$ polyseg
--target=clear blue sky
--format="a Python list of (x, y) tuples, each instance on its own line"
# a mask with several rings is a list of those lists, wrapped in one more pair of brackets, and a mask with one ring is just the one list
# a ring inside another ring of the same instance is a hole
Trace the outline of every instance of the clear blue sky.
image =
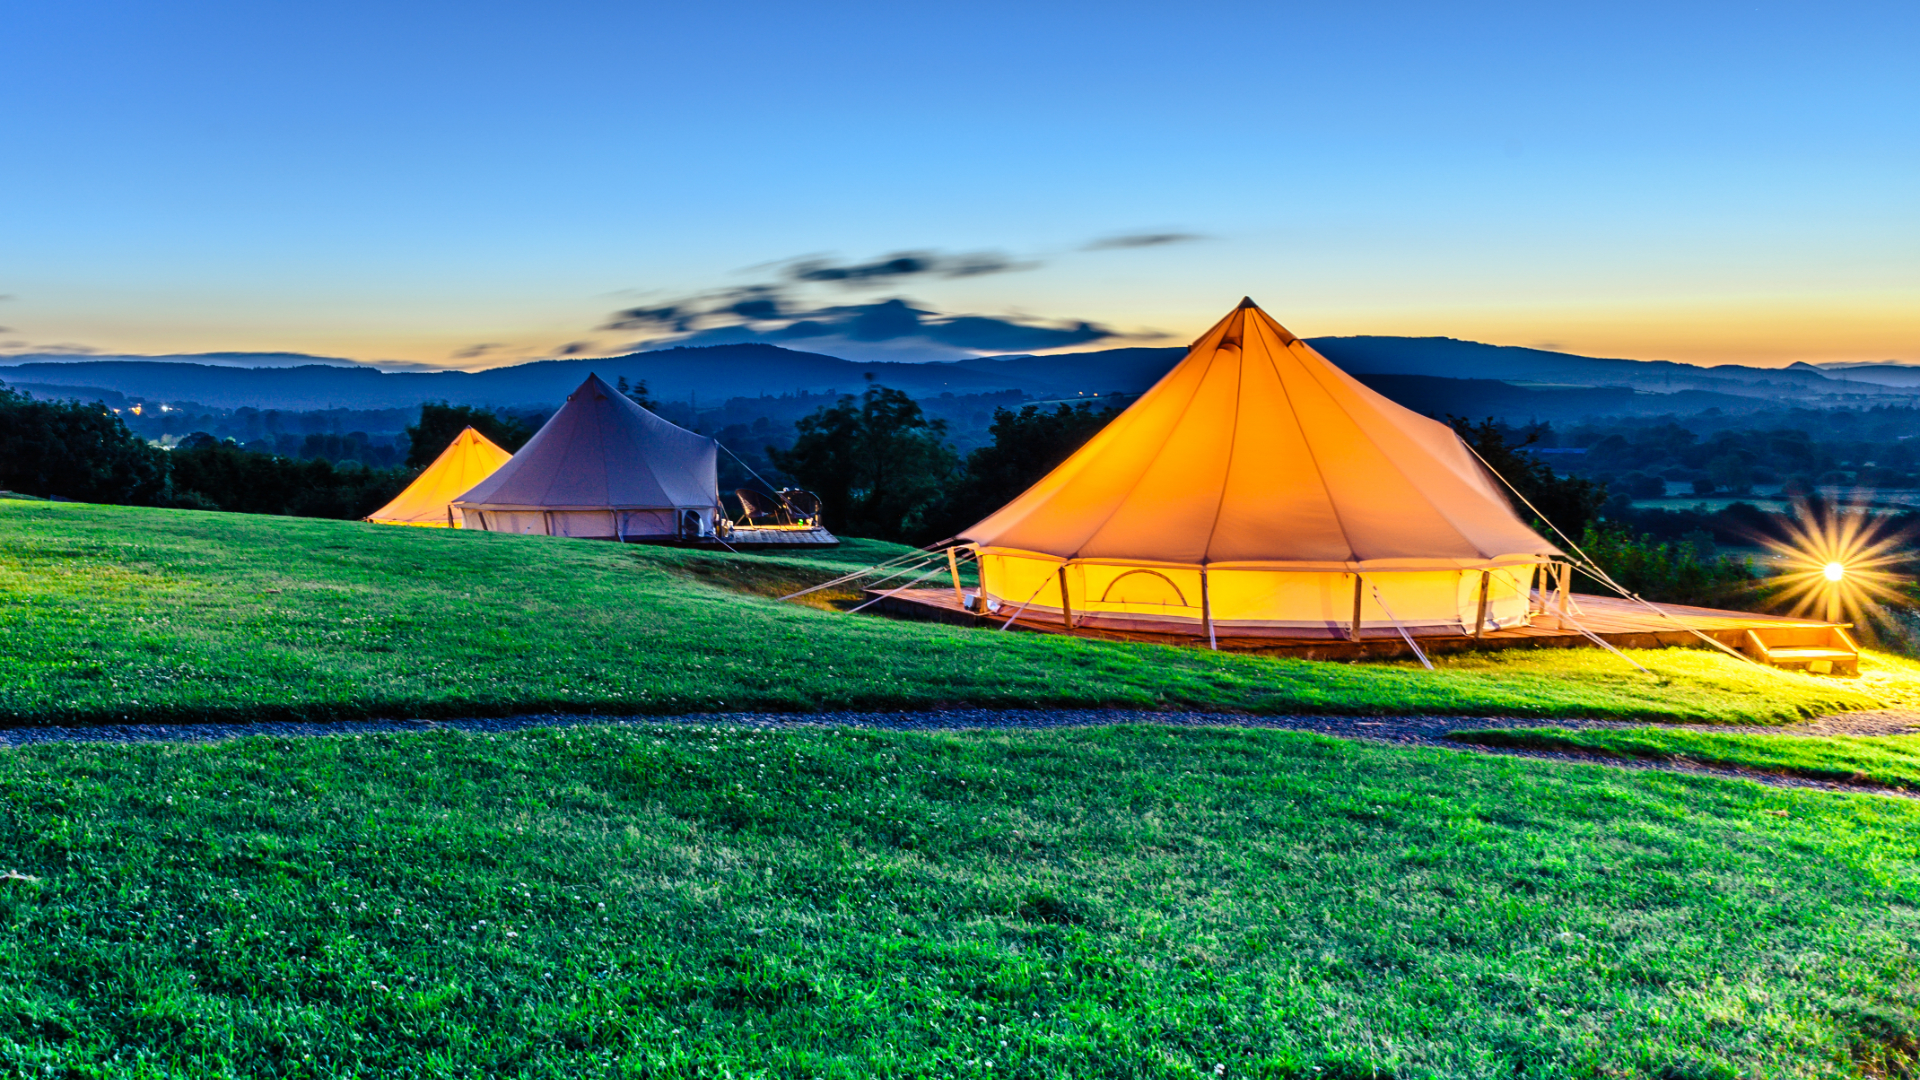
[[(860, 263), (901, 251), (996, 254), (1026, 268), (964, 277), (927, 273), (858, 289), (808, 285), (807, 303), (855, 305), (903, 295), (930, 312), (1078, 322), (1183, 343), (1249, 293), (1298, 332), (1440, 334), (1609, 355), (1759, 363), (1920, 357), (1920, 10), (1915, 5), (1125, 5), (99, 4), (8, 4), (0, 45), (0, 317), (13, 351), (62, 343), (125, 352), (280, 349), (463, 365), (627, 344), (633, 333), (597, 330), (615, 310), (782, 280), (791, 259)], [(1103, 238), (1160, 233), (1196, 236), (1178, 243), (1085, 250)]]

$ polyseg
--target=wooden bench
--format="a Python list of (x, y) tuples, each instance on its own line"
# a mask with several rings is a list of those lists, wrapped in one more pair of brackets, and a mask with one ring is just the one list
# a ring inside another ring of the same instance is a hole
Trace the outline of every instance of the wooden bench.
[(1811, 673), (1857, 675), (1859, 649), (1843, 626), (1832, 625), (1820, 626), (1789, 626), (1748, 629), (1744, 635), (1743, 652), (1758, 661), (1782, 668), (1802, 668)]

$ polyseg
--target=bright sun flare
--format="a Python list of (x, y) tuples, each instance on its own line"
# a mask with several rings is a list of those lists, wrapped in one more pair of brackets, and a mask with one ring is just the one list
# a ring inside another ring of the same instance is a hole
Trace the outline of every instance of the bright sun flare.
[(1766, 541), (1786, 565), (1776, 580), (1783, 588), (1779, 599), (1791, 605), (1796, 616), (1860, 623), (1885, 617), (1881, 604), (1902, 599), (1899, 587), (1905, 579), (1896, 571), (1906, 558), (1905, 537), (1888, 532), (1886, 518), (1877, 518), (1860, 508), (1811, 507), (1801, 503), (1785, 538)]

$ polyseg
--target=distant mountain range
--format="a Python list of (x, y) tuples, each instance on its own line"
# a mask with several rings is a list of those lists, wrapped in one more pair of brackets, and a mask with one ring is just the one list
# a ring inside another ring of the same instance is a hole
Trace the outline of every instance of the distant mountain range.
[[(644, 382), (657, 399), (709, 401), (790, 393), (859, 392), (868, 379), (922, 397), (1020, 390), (1036, 398), (1143, 391), (1184, 355), (1183, 348), (1130, 348), (1061, 355), (990, 357), (935, 363), (861, 363), (759, 343), (661, 350), (611, 358), (540, 361), (478, 372), (391, 372), (353, 363), (287, 354), (213, 354), (159, 358), (34, 359), (0, 367), (0, 382), (41, 396), (90, 398), (109, 392), (151, 402), (190, 402), (221, 409), (247, 407), (284, 410), (410, 408), (430, 400), (497, 407), (551, 407), (592, 373)], [(1779, 369), (1598, 358), (1440, 338), (1362, 336), (1312, 339), (1311, 344), (1339, 366), (1423, 412), (1512, 415), (1520, 411), (1543, 419), (1696, 412), (1712, 407), (1735, 411), (1789, 402), (1819, 407), (1913, 399), (1920, 394), (1920, 365), (1800, 365)], [(1447, 407), (1421, 408), (1420, 400), (1446, 401)], [(237, 362), (245, 357), (269, 361), (252, 366)]]

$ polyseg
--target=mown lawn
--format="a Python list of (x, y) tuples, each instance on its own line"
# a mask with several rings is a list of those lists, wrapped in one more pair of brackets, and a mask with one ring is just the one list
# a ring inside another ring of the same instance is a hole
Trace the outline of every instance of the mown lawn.
[(110, 747), (40, 745), (0, 756), (0, 1073), (19, 1076), (1264, 1077), (1798, 1077), (1910, 1075), (1917, 1043), (1920, 805), (1904, 799), (1783, 791), (1750, 784), (1430, 750), (1394, 750), (1288, 732), (1147, 727), (934, 735), (802, 728), (759, 732), (688, 725)]
[(1411, 665), (1310, 663), (917, 624), (771, 600), (769, 596), (902, 550), (865, 542), (827, 556), (783, 559), (290, 518), (12, 501), (0, 503), (0, 722), (20, 724), (480, 715), (554, 711), (636, 715), (715, 710), (1074, 705), (1270, 712), (1482, 714), (1777, 723), (1832, 711), (1920, 699), (1914, 665), (1871, 656), (1859, 681), (1767, 673), (1700, 649), (1636, 653), (1660, 677), (1651, 680), (1597, 650), (1507, 652), (1447, 659), (1433, 674)]
[(1920, 736), (1804, 736), (1718, 732), (1709, 730), (1637, 729), (1572, 730), (1560, 728), (1520, 728), (1455, 731), (1452, 739), (1484, 745), (1546, 750), (1573, 750), (1646, 760), (1682, 760), (1711, 765), (1729, 765), (1788, 775), (1920, 790)]

